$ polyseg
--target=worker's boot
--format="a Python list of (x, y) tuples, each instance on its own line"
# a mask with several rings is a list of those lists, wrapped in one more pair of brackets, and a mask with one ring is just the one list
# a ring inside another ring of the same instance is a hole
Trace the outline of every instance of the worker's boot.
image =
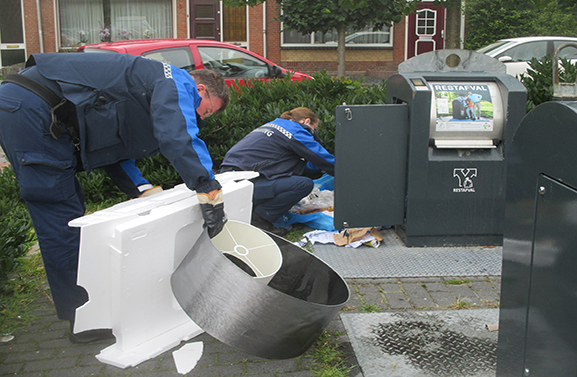
[(253, 210), (252, 215), (251, 225), (274, 234), (281, 237), (285, 236), (290, 231), (286, 230), (288, 229), (275, 227), (271, 222), (263, 218), (254, 211)]

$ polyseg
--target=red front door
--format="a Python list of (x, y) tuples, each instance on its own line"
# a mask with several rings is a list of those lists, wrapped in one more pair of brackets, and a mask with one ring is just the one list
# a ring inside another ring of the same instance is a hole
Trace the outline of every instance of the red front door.
[(407, 58), (426, 52), (443, 49), (444, 47), (445, 8), (441, 6), (435, 6), (425, 3), (421, 3), (418, 7), (417, 11), (409, 15), (408, 24), (408, 35)]
[(221, 41), (220, 10), (220, 2), (213, 0), (190, 0), (191, 18), (191, 23), (190, 28), (191, 38), (206, 39)]

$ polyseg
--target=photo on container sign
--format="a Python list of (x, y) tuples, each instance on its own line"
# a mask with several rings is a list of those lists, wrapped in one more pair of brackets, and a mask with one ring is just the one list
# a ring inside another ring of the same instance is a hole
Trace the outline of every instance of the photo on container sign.
[(493, 131), (493, 106), (489, 86), (485, 84), (461, 84), (441, 83), (434, 85), (434, 89), (436, 106), (436, 131)]

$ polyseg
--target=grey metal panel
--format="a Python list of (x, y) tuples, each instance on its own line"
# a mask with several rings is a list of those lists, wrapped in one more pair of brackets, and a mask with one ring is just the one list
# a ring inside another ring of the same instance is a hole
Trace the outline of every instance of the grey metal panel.
[[(414, 217), (406, 223), (411, 226), (412, 235), (470, 235), (485, 235), (502, 234), (505, 199), (505, 164), (501, 146), (495, 149), (471, 151), (470, 156), (459, 156), (457, 150), (439, 150), (429, 147), (429, 161), (422, 161), (421, 179), (426, 183), (421, 186), (412, 187), (413, 191), (423, 198), (423, 202), (409, 207), (407, 216), (412, 213)], [(469, 187), (464, 183), (467, 178)], [(414, 199), (409, 196), (408, 201)]]
[(506, 209), (504, 227), (503, 256), (497, 376), (522, 376), (524, 367), (524, 356), (527, 326), (527, 309), (529, 305), (529, 299), (534, 232), (537, 182), (541, 174), (560, 180), (572, 187), (577, 187), (577, 149), (574, 144), (577, 139), (577, 102), (548, 102), (538, 106), (525, 116), (519, 125), (508, 132), (506, 157), (507, 165)]
[(404, 215), (408, 122), (408, 105), (368, 105), (340, 106), (336, 107), (335, 172), (335, 225), (337, 229), (343, 228), (345, 223), (352, 227), (399, 225), (403, 222)]
[(526, 376), (577, 376), (577, 329), (575, 321), (577, 317), (577, 254), (576, 250), (577, 240), (577, 190), (543, 175), (539, 178), (535, 224), (535, 236), (532, 261), (527, 333), (524, 368)]

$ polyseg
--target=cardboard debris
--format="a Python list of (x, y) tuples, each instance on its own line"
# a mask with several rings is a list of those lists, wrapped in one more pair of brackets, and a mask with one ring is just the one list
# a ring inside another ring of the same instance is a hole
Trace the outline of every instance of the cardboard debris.
[(383, 237), (377, 229), (373, 227), (367, 227), (365, 228), (355, 228), (347, 229), (333, 236), (336, 245), (341, 246), (347, 245), (360, 239), (368, 233), (370, 233), (373, 237), (379, 241), (383, 241), (384, 239)]

